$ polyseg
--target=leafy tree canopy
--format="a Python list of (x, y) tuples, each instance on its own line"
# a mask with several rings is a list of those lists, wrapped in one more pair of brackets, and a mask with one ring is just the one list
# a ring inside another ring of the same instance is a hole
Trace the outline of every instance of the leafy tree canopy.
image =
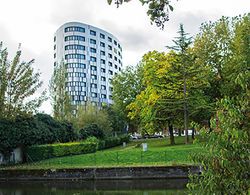
[[(174, 10), (172, 9), (174, 9), (172, 5), (170, 4), (170, 0), (139, 0), (142, 4), (143, 5), (147, 4), (148, 6), (148, 7), (147, 15), (150, 17), (151, 23), (155, 23), (156, 25), (162, 29), (164, 29), (165, 22), (169, 20), (169, 12)], [(113, 3), (117, 5), (118, 8), (123, 2), (129, 2), (132, 0), (107, 0), (108, 3), (111, 4)]]
[(38, 79), (40, 79), (40, 73), (36, 73), (32, 67), (34, 60), (27, 62), (21, 62), (21, 51), (19, 48), (13, 60), (11, 61), (8, 60), (8, 54), (7, 49), (2, 47), (4, 46), (0, 42), (0, 109), (0, 118), (5, 118), (14, 119), (18, 116), (23, 115), (30, 115), (37, 111), (37, 110), (46, 99), (45, 92), (46, 91), (42, 92), (41, 96), (37, 98), (33, 96), (42, 85), (42, 82)]

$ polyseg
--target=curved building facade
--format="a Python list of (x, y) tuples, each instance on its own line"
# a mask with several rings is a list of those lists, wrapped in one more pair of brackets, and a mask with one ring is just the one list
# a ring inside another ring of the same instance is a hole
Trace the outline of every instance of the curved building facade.
[(104, 103), (109, 105), (112, 104), (112, 91), (113, 89), (111, 83), (112, 77), (122, 70), (122, 49), (121, 44), (117, 38), (111, 34), (101, 29), (90, 25), (77, 22), (71, 22), (63, 25), (57, 30), (54, 36), (54, 66), (58, 63), (64, 62), (66, 69), (66, 90), (71, 97), (73, 105), (85, 104), (88, 101), (100, 106)]

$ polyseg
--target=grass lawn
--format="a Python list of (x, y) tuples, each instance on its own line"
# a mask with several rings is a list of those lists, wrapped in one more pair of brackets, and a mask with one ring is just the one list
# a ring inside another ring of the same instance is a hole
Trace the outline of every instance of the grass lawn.
[[(16, 166), (7, 167), (1, 169), (46, 169), (69, 168), (99, 167), (141, 166), (152, 166), (159, 165), (157, 166), (172, 165), (188, 165), (193, 164), (188, 156), (192, 153), (201, 151), (201, 148), (195, 144), (191, 144), (185, 145), (184, 137), (175, 137), (176, 145), (172, 146), (169, 145), (169, 138), (153, 139), (140, 140), (132, 141), (125, 147), (120, 146), (104, 150), (89, 154), (77, 155), (55, 158), (50, 159), (37, 162), (24, 164)], [(144, 152), (142, 150), (141, 143), (148, 143), (148, 151)]]

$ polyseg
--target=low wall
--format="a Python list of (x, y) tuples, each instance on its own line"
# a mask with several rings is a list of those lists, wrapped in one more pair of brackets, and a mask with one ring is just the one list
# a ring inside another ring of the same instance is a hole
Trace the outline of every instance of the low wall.
[(183, 179), (188, 178), (189, 173), (200, 173), (200, 168), (196, 166), (163, 166), (161, 167), (126, 167), (104, 168), (95, 168), (73, 169), (60, 169), (38, 170), (0, 170), (0, 181), (7, 180), (58, 180), (63, 179), (63, 180), (67, 179), (74, 180), (74, 179), (79, 180), (91, 180), (114, 179), (165, 179), (169, 178), (176, 179)]

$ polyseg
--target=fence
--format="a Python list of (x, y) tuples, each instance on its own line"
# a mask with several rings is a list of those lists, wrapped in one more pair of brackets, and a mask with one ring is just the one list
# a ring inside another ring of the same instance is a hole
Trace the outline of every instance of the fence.
[(68, 167), (70, 168), (89, 167), (116, 166), (121, 166), (144, 165), (154, 165), (158, 164), (162, 165), (171, 163), (176, 162), (176, 163), (180, 162), (183, 163), (183, 158), (188, 160), (188, 157), (177, 151), (173, 152), (167, 151), (146, 151), (144, 152), (138, 149), (134, 151), (99, 151), (95, 153), (80, 155), (64, 156), (66, 157), (48, 159), (43, 161), (35, 162), (35, 159), (30, 159), (34, 162), (25, 166), (35, 166), (49, 168), (63, 168)]

